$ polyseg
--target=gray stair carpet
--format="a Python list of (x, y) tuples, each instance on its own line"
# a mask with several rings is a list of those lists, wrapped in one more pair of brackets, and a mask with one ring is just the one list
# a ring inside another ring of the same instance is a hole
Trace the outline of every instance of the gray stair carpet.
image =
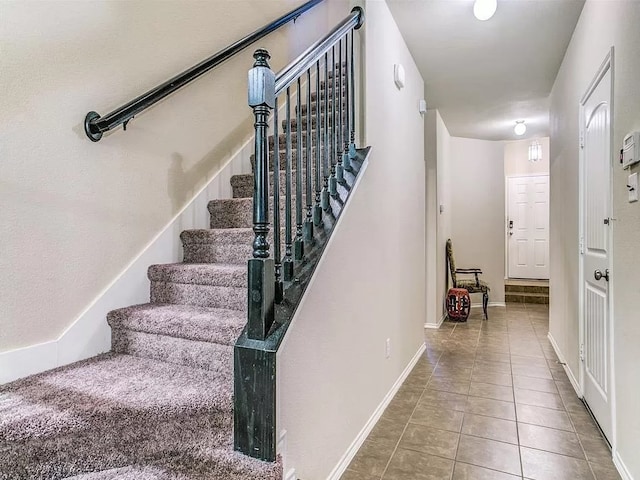
[[(268, 464), (233, 451), (233, 345), (246, 324), (247, 292), (247, 261), (252, 253), (252, 209), (253, 175), (239, 175), (232, 178), (233, 198), (210, 201), (210, 229), (186, 230), (181, 235), (184, 253), (183, 263), (150, 266), (148, 270), (150, 285), (149, 303), (114, 310), (106, 317), (112, 333), (112, 352), (0, 386), (0, 480), (46, 479), (101, 480), (196, 480), (203, 479), (246, 480), (251, 479), (274, 480), (283, 478), (280, 460)], [(339, 186), (339, 196), (331, 199), (330, 214), (336, 216), (350, 187), (346, 184)], [(284, 221), (284, 175), (280, 175), (280, 203)], [(313, 191), (315, 196), (315, 165), (312, 165)], [(306, 146), (306, 125), (303, 121), (303, 142)], [(306, 181), (306, 163), (303, 170), (303, 192)], [(317, 96), (314, 92), (311, 108), (315, 108)], [(279, 134), (279, 143), (284, 146), (284, 136)]]

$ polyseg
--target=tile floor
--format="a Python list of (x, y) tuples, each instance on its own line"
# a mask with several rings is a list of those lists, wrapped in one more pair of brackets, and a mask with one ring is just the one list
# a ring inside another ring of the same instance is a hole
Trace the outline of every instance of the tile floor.
[(549, 309), (546, 305), (510, 304), (506, 307), (491, 308), (489, 321), (482, 321), (480, 309), (475, 309), (467, 323), (444, 323), (440, 329), (425, 331), (427, 350), (398, 392), (344, 474), (341, 480), (514, 480), (518, 479), (553, 480), (604, 480), (620, 478), (612, 464), (610, 452), (599, 431), (575, 393), (547, 338)]

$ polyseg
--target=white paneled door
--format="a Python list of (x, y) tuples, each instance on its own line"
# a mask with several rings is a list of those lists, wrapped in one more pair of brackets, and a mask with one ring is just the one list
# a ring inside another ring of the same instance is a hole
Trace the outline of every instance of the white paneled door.
[(544, 175), (508, 177), (508, 211), (507, 215), (508, 227), (508, 278), (541, 279), (549, 279), (549, 175)]
[(581, 348), (584, 380), (584, 398), (606, 436), (611, 440), (612, 419), (611, 404), (609, 296), (610, 234), (611, 189), (610, 180), (611, 167), (610, 120), (611, 76), (609, 67), (598, 78), (582, 102), (581, 129), (582, 166), (581, 173), (581, 200), (582, 222), (580, 245), (582, 265), (581, 295), (582, 299), (582, 326), (583, 336)]

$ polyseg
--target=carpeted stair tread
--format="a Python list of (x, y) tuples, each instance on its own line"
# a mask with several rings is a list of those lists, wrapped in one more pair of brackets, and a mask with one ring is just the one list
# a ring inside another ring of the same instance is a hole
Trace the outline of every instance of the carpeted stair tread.
[[(254, 185), (254, 173), (240, 174), (231, 176), (231, 182), (233, 194), (233, 198), (246, 198), (253, 197)], [(279, 188), (280, 196), (286, 195), (286, 172), (282, 165), (279, 176)], [(294, 168), (292, 172), (291, 184), (292, 192), (295, 193), (297, 182), (297, 172)], [(316, 160), (314, 156), (311, 170), (312, 182), (312, 187), (315, 192), (315, 184)], [(274, 196), (273, 176), (272, 171), (269, 177), (269, 190), (270, 196)], [(303, 181), (301, 184), (305, 189), (307, 169), (302, 169)]]
[[(252, 197), (245, 197), (241, 198), (219, 199), (210, 201), (208, 205), (208, 209), (210, 213), (210, 224), (211, 228), (225, 228), (229, 227), (234, 228), (242, 227), (249, 228), (253, 226), (253, 201)], [(281, 220), (284, 225), (285, 209), (286, 196), (280, 196), (280, 210)], [(269, 218), (273, 220), (273, 202), (269, 201)], [(292, 216), (295, 216), (295, 194), (292, 198)], [(306, 208), (306, 196), (302, 195), (303, 208)]]
[(162, 335), (197, 341), (217, 343), (225, 345), (233, 345), (247, 322), (245, 313), (234, 310), (211, 308), (188, 305), (160, 304), (153, 304), (147, 303), (119, 309), (110, 312), (107, 317), (107, 321), (112, 328), (125, 328), (135, 331), (158, 335)]
[(281, 464), (260, 462), (232, 451), (232, 369), (213, 371), (194, 369), (127, 355), (105, 354), (61, 368), (26, 378), (0, 387), (0, 478), (7, 480), (43, 479), (104, 480), (125, 479), (218, 480), (281, 479)]
[(226, 229), (192, 229), (183, 231), (180, 236), (182, 241), (194, 244), (227, 243), (244, 243), (253, 241), (254, 235), (252, 228), (228, 228)]
[(246, 287), (247, 283), (247, 269), (245, 265), (216, 264), (175, 263), (171, 264), (160, 264), (150, 266), (148, 270), (148, 278), (153, 282), (162, 282), (214, 286), (239, 287)]

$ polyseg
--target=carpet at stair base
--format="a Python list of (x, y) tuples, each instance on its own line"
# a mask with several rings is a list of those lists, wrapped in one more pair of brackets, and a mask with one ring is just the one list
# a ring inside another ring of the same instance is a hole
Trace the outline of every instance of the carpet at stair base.
[(0, 480), (85, 478), (93, 480), (119, 478), (271, 480), (281, 478), (281, 466), (277, 463), (265, 463), (232, 451), (232, 373), (229, 369), (203, 370), (126, 355), (106, 354), (88, 360), (9, 384), (0, 389)]

